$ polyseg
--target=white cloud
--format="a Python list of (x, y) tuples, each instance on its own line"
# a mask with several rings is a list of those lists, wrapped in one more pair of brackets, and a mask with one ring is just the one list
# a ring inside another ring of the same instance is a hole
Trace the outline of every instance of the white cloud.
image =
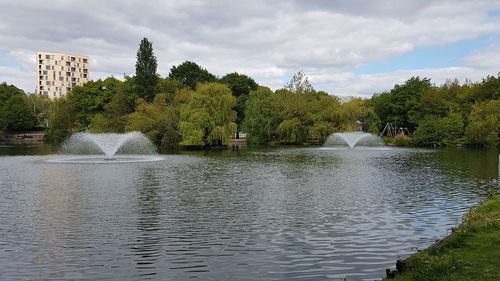
[[(397, 5), (392, 1), (342, 1), (338, 0), (294, 1), (273, 1), (257, 0), (249, 2), (224, 0), (200, 1), (100, 1), (96, 0), (80, 1), (20, 1), (0, 0), (0, 54), (18, 63), (18, 68), (8, 75), (0, 75), (28, 90), (33, 89), (35, 81), (34, 68), (29, 62), (37, 50), (49, 50), (90, 55), (92, 78), (134, 73), (135, 53), (141, 39), (146, 36), (152, 41), (159, 64), (159, 73), (164, 76), (168, 74), (170, 67), (186, 60), (192, 60), (219, 76), (235, 71), (247, 74), (260, 81), (279, 81), (301, 69), (311, 75), (313, 83), (335, 83), (329, 88), (337, 91), (362, 94), (376, 92), (401, 75), (407, 75), (404, 79), (420, 73), (429, 73), (441, 78), (445, 73), (476, 76), (492, 66), (478, 55), (465, 59), (463, 71), (436, 70), (420, 70), (363, 76), (348, 73), (355, 67), (401, 55), (420, 47), (439, 46), (488, 34), (500, 34), (500, 18), (488, 16), (488, 10), (500, 9), (500, 1), (424, 1), (410, 0), (398, 1)], [(351, 82), (360, 83), (348, 87)], [(498, 57), (492, 50), (491, 55)]]
[(449, 80), (457, 79), (463, 83), (468, 79), (472, 81), (478, 81), (488, 75), (495, 74), (492, 69), (477, 69), (469, 67), (450, 67), (446, 68), (403, 70), (385, 73), (373, 74), (357, 74), (350, 72), (346, 72), (331, 74), (325, 74), (311, 77), (311, 82), (321, 83), (323, 88), (330, 93), (341, 96), (357, 96), (368, 97), (375, 93), (379, 93), (387, 91), (393, 88), (395, 84), (402, 84), (407, 80), (413, 76), (418, 76), (422, 78), (430, 78), (433, 84), (440, 85)]

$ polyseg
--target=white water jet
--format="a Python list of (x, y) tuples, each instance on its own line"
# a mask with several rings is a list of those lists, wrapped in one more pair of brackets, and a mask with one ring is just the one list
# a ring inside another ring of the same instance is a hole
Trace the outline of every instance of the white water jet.
[(335, 133), (329, 136), (325, 142), (324, 146), (347, 146), (352, 149), (359, 144), (365, 146), (379, 146), (384, 145), (379, 136), (374, 135), (369, 133), (359, 132), (351, 132), (349, 133)]
[(101, 154), (105, 154), (108, 159), (112, 159), (117, 154), (157, 154), (155, 146), (152, 143), (146, 136), (139, 132), (131, 132), (123, 134), (113, 133), (78, 133), (73, 135), (67, 140), (64, 143), (58, 153), (65, 154), (92, 155)]

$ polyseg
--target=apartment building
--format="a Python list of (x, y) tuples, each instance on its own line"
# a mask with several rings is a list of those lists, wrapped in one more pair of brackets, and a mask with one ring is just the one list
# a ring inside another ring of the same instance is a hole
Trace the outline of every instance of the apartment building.
[(89, 60), (88, 56), (54, 52), (37, 52), (37, 82), (35, 90), (36, 94), (49, 96), (51, 98), (55, 98), (65, 96), (74, 86), (81, 85), (88, 81), (90, 77), (89, 66)]

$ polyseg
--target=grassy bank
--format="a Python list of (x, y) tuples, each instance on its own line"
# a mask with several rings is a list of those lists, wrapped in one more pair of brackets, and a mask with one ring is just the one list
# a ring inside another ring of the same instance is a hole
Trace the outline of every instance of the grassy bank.
[(398, 274), (394, 280), (500, 280), (500, 194), (497, 193), (465, 215), (462, 223), (451, 235), (425, 250), (417, 253), (400, 263), (399, 267), (402, 268), (402, 274)]

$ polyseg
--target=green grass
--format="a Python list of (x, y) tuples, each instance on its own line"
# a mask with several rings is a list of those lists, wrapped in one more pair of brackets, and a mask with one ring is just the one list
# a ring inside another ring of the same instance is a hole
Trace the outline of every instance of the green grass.
[(436, 245), (409, 257), (406, 261), (408, 269), (394, 279), (390, 280), (420, 280), (424, 281), (439, 280), (500, 280), (500, 194), (493, 195), (479, 206), (474, 208), (464, 216), (462, 224), (448, 237)]

